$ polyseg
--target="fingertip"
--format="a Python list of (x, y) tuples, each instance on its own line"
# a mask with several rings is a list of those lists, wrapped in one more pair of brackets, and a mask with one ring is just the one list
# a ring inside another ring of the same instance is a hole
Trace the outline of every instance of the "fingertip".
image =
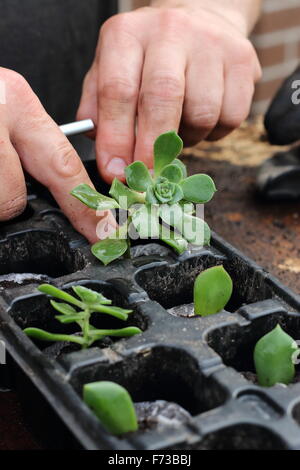
[(114, 217), (110, 211), (107, 211), (107, 214), (102, 217), (97, 224), (96, 232), (97, 240), (103, 240), (111, 235), (116, 232), (118, 225), (115, 218)]
[(106, 172), (114, 178), (115, 177), (120, 178), (124, 177), (124, 171), (127, 165), (126, 161), (123, 159), (119, 157), (113, 157), (113, 158), (109, 160), (106, 166)]
[(117, 178), (122, 181), (125, 181), (125, 169), (128, 164), (126, 160), (121, 157), (111, 157), (101, 158), (101, 155), (98, 159), (98, 165), (99, 171), (102, 177), (107, 183), (111, 184), (114, 178)]
[(74, 228), (86, 238), (88, 242), (92, 244), (96, 242), (98, 240), (97, 235), (97, 220), (91, 218), (91, 220), (79, 220), (73, 223)]

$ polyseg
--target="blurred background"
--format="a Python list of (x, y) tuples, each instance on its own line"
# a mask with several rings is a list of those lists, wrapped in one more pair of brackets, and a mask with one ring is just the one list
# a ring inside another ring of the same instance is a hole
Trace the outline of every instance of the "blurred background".
[[(261, 18), (252, 34), (251, 39), (256, 49), (263, 68), (263, 77), (261, 81), (257, 86), (252, 109), (252, 116), (264, 113), (271, 99), (275, 94), (283, 81), (296, 67), (300, 60), (300, 0), (263, 0), (263, 6)], [(135, 8), (148, 5), (150, 1), (144, 0), (119, 0), (119, 11), (128, 11)]]

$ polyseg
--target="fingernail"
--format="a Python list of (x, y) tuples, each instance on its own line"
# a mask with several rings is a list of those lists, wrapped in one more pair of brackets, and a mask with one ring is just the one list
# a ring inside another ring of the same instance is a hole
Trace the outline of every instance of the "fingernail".
[(98, 239), (103, 240), (111, 235), (116, 232), (116, 225), (113, 225), (108, 222), (104, 220), (98, 223), (96, 229), (96, 236), (97, 234)]
[(113, 157), (115, 158), (111, 159), (106, 167), (107, 172), (111, 173), (112, 174), (120, 176), (124, 174), (124, 168), (127, 166), (125, 161), (121, 158), (117, 157)]

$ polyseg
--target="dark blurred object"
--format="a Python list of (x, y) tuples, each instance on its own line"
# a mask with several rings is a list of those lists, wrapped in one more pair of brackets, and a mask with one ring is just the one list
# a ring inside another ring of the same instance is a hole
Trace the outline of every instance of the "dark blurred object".
[(293, 82), (300, 79), (300, 65), (289, 78), (287, 78), (277, 93), (270, 106), (266, 114), (264, 123), (270, 143), (274, 145), (288, 145), (300, 140), (300, 105), (294, 104), (292, 100), (293, 93), (295, 93), (296, 89), (292, 87)]
[[(276, 153), (262, 164), (258, 172), (257, 179), (257, 184), (260, 194), (264, 199), (271, 200), (283, 200), (287, 201), (300, 199), (300, 147), (295, 147), (287, 151)], [(294, 81), (298, 80), (300, 84), (300, 67), (298, 67), (292, 75), (285, 81), (273, 100), (266, 114), (264, 122), (269, 142), (276, 145), (285, 145), (292, 144), (300, 139), (300, 105), (293, 103), (292, 97), (297, 89), (293, 85)]]
[(257, 178), (257, 185), (260, 192), (263, 197), (270, 200), (294, 200), (300, 198), (300, 146), (289, 151), (277, 153), (263, 163), (259, 170)]
[(92, 63), (99, 35), (99, 28), (104, 21), (117, 12), (118, 4), (117, 0), (102, 1), (96, 0), (0, 0), (1, 11), (0, 18), (1, 67), (11, 69), (23, 75), (39, 98), (46, 110), (55, 121), (60, 124), (71, 121), (75, 116), (80, 100), (83, 80)]
[(7, 393), (1, 393), (0, 398), (0, 451), (7, 450), (37, 450), (42, 448), (35, 440), (30, 430), (26, 426), (23, 416), (21, 405), (15, 392), (11, 392)]

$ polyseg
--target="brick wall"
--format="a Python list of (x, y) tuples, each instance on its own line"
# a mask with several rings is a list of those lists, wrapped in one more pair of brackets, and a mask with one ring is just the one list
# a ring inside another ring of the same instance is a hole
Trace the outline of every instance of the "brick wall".
[(257, 85), (253, 107), (253, 114), (258, 114), (265, 111), (271, 99), (274, 95), (283, 81), (296, 67), (300, 61), (300, 0), (263, 0), (263, 13), (252, 35), (251, 39), (257, 50), (263, 69), (263, 77), (260, 83)]
[[(252, 34), (251, 39), (257, 50), (263, 69), (263, 77), (261, 81), (257, 86), (252, 111), (252, 115), (263, 113), (266, 109), (271, 99), (274, 95), (283, 81), (296, 67), (300, 60), (300, 0), (263, 0), (262, 14), (260, 19)], [(119, 0), (121, 10), (127, 10), (149, 4), (148, 0)]]

